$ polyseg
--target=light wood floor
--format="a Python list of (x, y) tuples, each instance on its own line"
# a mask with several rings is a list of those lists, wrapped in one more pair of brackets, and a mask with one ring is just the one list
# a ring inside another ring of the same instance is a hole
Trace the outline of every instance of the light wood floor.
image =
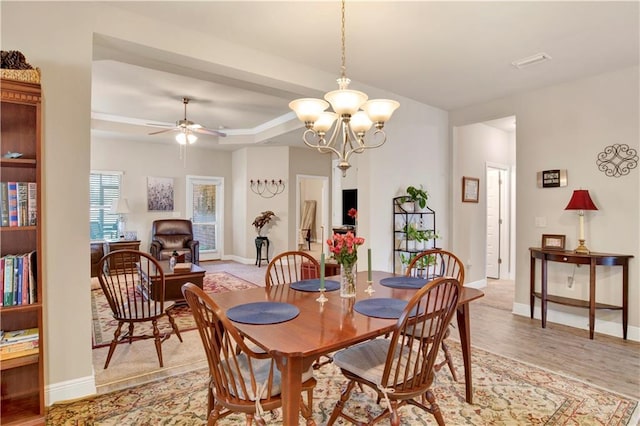
[[(511, 309), (514, 291), (514, 281), (490, 280), (485, 290), (485, 297), (471, 304), (471, 325), (472, 345), (494, 353), (545, 368), (640, 400), (640, 343), (596, 333), (595, 340), (588, 339), (588, 331), (547, 322), (547, 329), (542, 329), (539, 321), (512, 314)], [(210, 271), (226, 271), (242, 278), (260, 285), (264, 285), (265, 266), (244, 265), (232, 262), (204, 262), (200, 265)]]

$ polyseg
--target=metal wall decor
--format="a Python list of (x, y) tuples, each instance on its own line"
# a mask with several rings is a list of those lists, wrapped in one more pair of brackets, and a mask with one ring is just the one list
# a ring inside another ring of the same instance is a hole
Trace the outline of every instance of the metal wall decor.
[(283, 192), (285, 188), (285, 182), (281, 179), (276, 181), (275, 179), (269, 180), (266, 179), (262, 180), (255, 180), (251, 179), (250, 182), (250, 189), (255, 193), (259, 195), (264, 198), (271, 198)]
[(609, 177), (617, 177), (624, 176), (630, 173), (631, 169), (637, 168), (639, 158), (637, 154), (637, 150), (631, 148), (625, 144), (615, 144), (605, 147), (604, 151), (598, 154), (597, 161), (598, 169), (604, 173)]

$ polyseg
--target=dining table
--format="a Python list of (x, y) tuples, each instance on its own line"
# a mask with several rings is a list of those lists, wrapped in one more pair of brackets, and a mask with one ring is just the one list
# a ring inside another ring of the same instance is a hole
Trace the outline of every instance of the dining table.
[[(343, 298), (333, 285), (326, 286), (333, 291), (325, 291), (326, 302), (317, 301), (320, 291), (301, 291), (290, 284), (275, 285), (267, 289), (263, 287), (213, 294), (213, 301), (226, 312), (233, 307), (260, 302), (276, 302), (294, 305), (300, 313), (292, 319), (272, 324), (256, 324), (233, 322), (238, 330), (248, 339), (272, 355), (281, 373), (283, 425), (298, 425), (302, 378), (303, 372), (308, 370), (317, 358), (358, 343), (379, 337), (391, 332), (398, 319), (387, 319), (364, 315), (353, 309), (358, 301), (375, 298), (388, 298), (408, 300), (416, 293), (416, 289), (391, 287), (380, 284), (381, 280), (399, 275), (381, 271), (371, 271), (371, 284), (368, 292), (368, 270), (357, 272), (356, 297)], [(456, 317), (460, 336), (464, 368), (466, 402), (473, 403), (469, 306), (471, 302), (484, 296), (483, 291), (464, 286), (459, 298)], [(335, 284), (341, 277), (326, 277), (327, 284)]]

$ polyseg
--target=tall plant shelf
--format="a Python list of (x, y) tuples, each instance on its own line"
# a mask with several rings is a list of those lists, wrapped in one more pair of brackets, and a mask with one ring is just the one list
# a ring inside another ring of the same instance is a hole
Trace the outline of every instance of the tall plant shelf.
[[(423, 209), (419, 209), (413, 202), (407, 203), (407, 196), (393, 197), (393, 231), (394, 235), (393, 260), (393, 269), (394, 273), (404, 273), (404, 266), (417, 254), (426, 249), (434, 248), (436, 243), (436, 212), (427, 206)], [(415, 235), (419, 235), (423, 240), (419, 242), (413, 239)]]
[[(2, 148), (0, 160), (0, 179), (3, 183), (14, 182), (31, 183), (33, 190), (31, 220), (21, 221), (20, 226), (0, 226), (1, 256), (31, 254), (32, 286), (31, 299), (21, 303), (3, 303), (0, 307), (0, 326), (4, 332), (34, 328), (38, 328), (38, 349), (35, 353), (0, 361), (1, 386), (0, 425), (29, 425), (44, 424), (45, 415), (44, 398), (43, 294), (42, 269), (42, 240), (41, 236), (42, 222), (41, 208), (42, 192), (41, 167), (41, 84), (1, 78), (0, 83), (1, 96), (0, 125)], [(7, 152), (23, 154), (15, 158), (5, 158)]]

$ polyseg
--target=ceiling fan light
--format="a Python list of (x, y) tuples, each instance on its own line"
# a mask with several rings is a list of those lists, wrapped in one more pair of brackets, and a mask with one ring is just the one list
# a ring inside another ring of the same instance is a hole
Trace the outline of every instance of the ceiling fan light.
[(340, 115), (354, 115), (367, 100), (368, 96), (364, 93), (356, 90), (340, 89), (326, 93), (325, 98), (331, 105), (335, 112)]
[(186, 145), (187, 141), (187, 137), (185, 133), (181, 132), (177, 134), (175, 138), (177, 142), (181, 145)]
[(381, 122), (383, 123), (389, 120), (394, 111), (400, 106), (399, 102), (393, 100), (383, 99), (374, 99), (367, 102), (362, 106), (363, 110), (367, 113), (368, 117), (374, 122)]
[(192, 144), (196, 142), (198, 138), (197, 137), (197, 136), (192, 133), (188, 133), (187, 136), (187, 140), (189, 144)]
[(329, 103), (320, 99), (312, 98), (301, 98), (290, 102), (289, 106), (296, 114), (299, 120), (306, 123), (312, 123), (316, 121), (322, 112), (329, 107)]

